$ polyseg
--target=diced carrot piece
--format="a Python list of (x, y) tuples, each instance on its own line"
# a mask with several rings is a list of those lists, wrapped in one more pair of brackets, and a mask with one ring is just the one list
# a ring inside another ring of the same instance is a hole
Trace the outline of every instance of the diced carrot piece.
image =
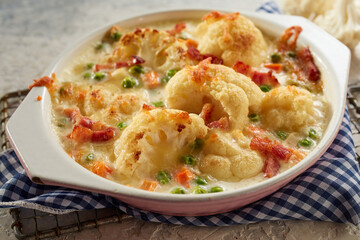
[(186, 168), (184, 166), (179, 172), (175, 174), (175, 178), (177, 182), (178, 182), (182, 185), (187, 188), (191, 187), (190, 186), (189, 182), (195, 177), (193, 173)]
[(113, 169), (107, 165), (104, 161), (97, 161), (99, 162), (95, 162), (93, 166), (92, 164), (91, 171), (94, 173), (102, 177), (106, 177), (107, 175), (112, 173)]
[(146, 190), (149, 191), (154, 191), (158, 185), (158, 182), (145, 179), (140, 187), (140, 189)]
[(146, 87), (152, 89), (150, 88), (155, 88), (159, 86), (160, 85), (159, 76), (155, 71), (151, 71), (151, 72), (144, 74), (144, 80), (143, 78)]
[(37, 101), (41, 101), (42, 99), (42, 97), (38, 95), (36, 98)]
[(272, 64), (264, 64), (264, 67), (268, 68), (277, 72), (278, 74), (282, 69), (282, 64), (274, 63), (270, 63)]

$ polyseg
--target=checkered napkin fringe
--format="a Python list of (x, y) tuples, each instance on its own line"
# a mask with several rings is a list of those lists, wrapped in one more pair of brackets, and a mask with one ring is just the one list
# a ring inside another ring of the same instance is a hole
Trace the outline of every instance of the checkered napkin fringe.
[[(251, 223), (269, 220), (315, 220), (360, 224), (360, 179), (359, 170), (355, 155), (348, 111), (346, 111), (339, 133), (330, 147), (322, 157), (310, 168), (287, 185), (278, 191), (256, 202), (230, 212), (211, 216), (189, 217), (167, 216), (137, 209), (111, 197), (100, 194), (58, 187), (35, 184), (27, 177), (14, 151), (9, 150), (0, 154), (0, 207), (25, 207), (57, 214), (62, 214), (77, 210), (111, 207), (118, 208), (127, 214), (143, 220), (185, 225), (208, 226), (224, 226)], [(271, 12), (279, 12), (274, 2), (267, 2), (258, 9), (262, 11)]]

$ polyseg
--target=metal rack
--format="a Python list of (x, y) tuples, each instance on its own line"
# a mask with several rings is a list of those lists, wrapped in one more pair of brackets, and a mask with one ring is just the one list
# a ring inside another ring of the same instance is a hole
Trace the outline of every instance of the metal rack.
[[(59, 215), (46, 213), (36, 210), (21, 208), (16, 208), (10, 210), (14, 220), (12, 227), (17, 238), (20, 239), (41, 239), (58, 236), (69, 233), (81, 231), (85, 229), (95, 228), (101, 225), (112, 223), (119, 223), (126, 218), (131, 218), (117, 209), (110, 208), (98, 210), (75, 211), (67, 214)], [(5, 95), (0, 99), (0, 106), (1, 120), (0, 137), (1, 150), (5, 150), (11, 147), (5, 135), (5, 124), (27, 94), (29, 90), (21, 90), (23, 91), (12, 92)], [(347, 104), (350, 113), (351, 121), (351, 129), (354, 137), (357, 160), (360, 161), (360, 82), (350, 84), (348, 91)]]

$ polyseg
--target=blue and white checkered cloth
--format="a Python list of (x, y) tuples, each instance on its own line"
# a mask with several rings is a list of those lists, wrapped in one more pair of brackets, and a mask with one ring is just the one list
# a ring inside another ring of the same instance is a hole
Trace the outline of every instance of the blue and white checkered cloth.
[[(26, 207), (56, 214), (60, 214), (78, 210), (112, 207), (118, 208), (122, 211), (137, 218), (149, 221), (188, 225), (205, 226), (224, 226), (257, 222), (269, 220), (315, 220), (360, 224), (360, 179), (359, 168), (356, 160), (348, 112), (346, 111), (339, 133), (330, 147), (322, 157), (310, 168), (278, 191), (256, 202), (230, 212), (209, 216), (191, 217), (168, 216), (137, 209), (111, 197), (100, 194), (52, 186), (38, 185), (30, 181), (13, 150), (8, 150), (0, 155), (0, 207)], [(276, 12), (276, 6), (271, 2), (263, 5), (260, 10), (270, 12)]]

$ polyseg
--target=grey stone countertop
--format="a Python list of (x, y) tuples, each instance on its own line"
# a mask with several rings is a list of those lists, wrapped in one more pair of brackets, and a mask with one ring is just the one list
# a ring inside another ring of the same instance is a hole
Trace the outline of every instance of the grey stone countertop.
[[(253, 10), (264, 1), (260, 0), (245, 0), (241, 1), (225, 0), (218, 1), (212, 0), (179, 0), (175, 1), (167, 0), (154, 0), (150, 1), (142, 0), (119, 0), (99, 1), (95, 0), (63, 1), (54, 1), (40, 0), (36, 1), (0, 0), (0, 96), (10, 91), (27, 88), (32, 79), (40, 77), (48, 65), (67, 47), (84, 35), (101, 26), (127, 17), (155, 11), (174, 9), (195, 8), (203, 8), (235, 11), (244, 10)], [(226, 227), (194, 227), (146, 222), (132, 218), (126, 218), (125, 222), (118, 224), (110, 224), (87, 230), (58, 237), (56, 239), (193, 239), (340, 239), (351, 240), (360, 239), (360, 231), (359, 227), (343, 224), (325, 222), (303, 221), (276, 221)], [(0, 209), (0, 239), (16, 239), (10, 226), (12, 220), (8, 209)]]

